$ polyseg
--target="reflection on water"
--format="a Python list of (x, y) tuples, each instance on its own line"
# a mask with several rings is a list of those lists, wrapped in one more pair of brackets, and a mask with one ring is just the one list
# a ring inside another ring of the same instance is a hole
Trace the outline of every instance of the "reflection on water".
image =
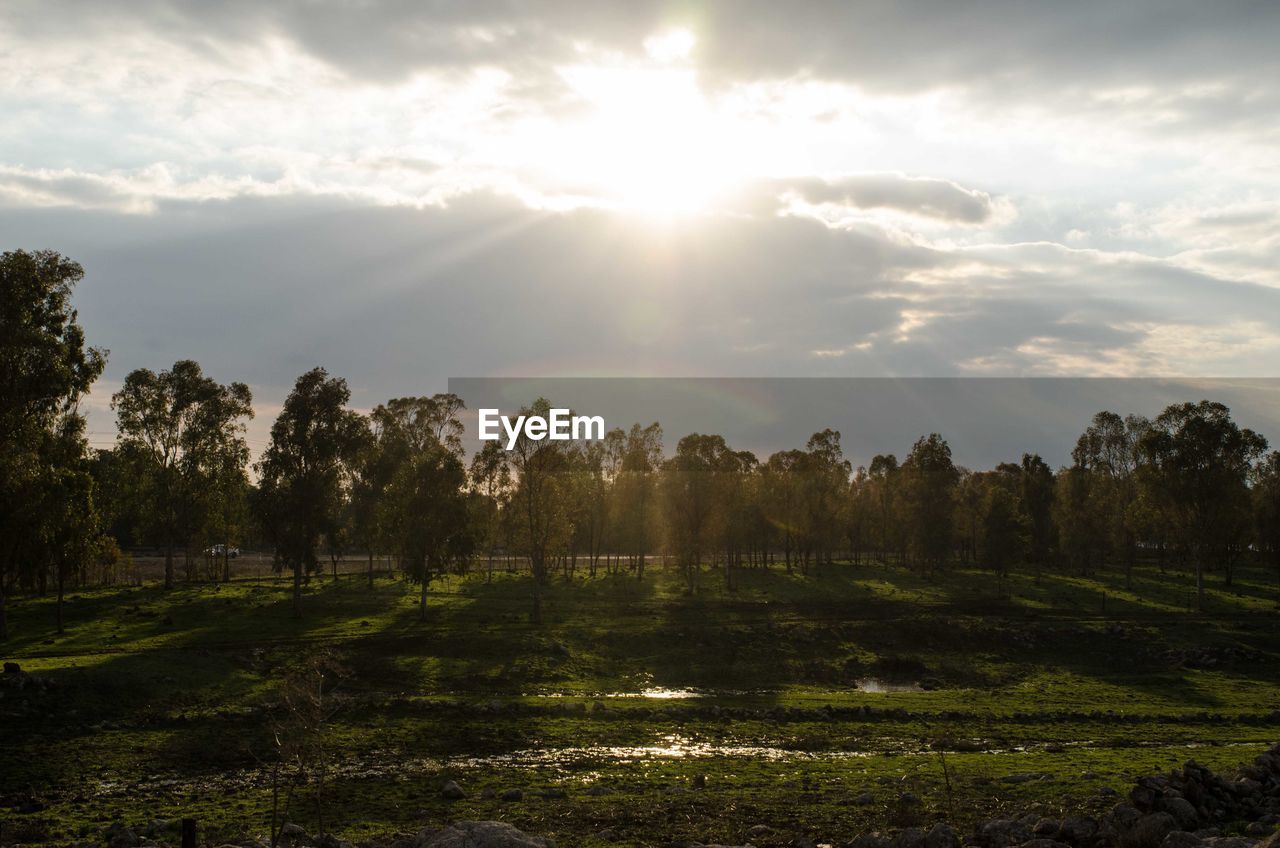
[(719, 757), (739, 757), (770, 761), (850, 758), (873, 756), (867, 752), (806, 751), (763, 745), (697, 741), (679, 734), (668, 734), (647, 745), (617, 746), (595, 745), (587, 746), (521, 750), (492, 755), (451, 760), (449, 765), (464, 767), (505, 766), (572, 766), (595, 762), (626, 763), (658, 759), (689, 759)]
[(666, 700), (700, 698), (716, 694), (689, 688), (673, 688), (649, 687), (636, 692), (626, 692), (608, 693), (604, 697), (613, 698), (641, 698)]
[(862, 692), (887, 694), (909, 692), (924, 692), (919, 682), (896, 682), (871, 678), (864, 678), (856, 681), (856, 688)]

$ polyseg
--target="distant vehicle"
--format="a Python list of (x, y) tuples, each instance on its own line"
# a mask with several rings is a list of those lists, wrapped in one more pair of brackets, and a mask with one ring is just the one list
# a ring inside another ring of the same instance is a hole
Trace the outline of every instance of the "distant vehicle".
[(237, 558), (240, 554), (240, 549), (236, 547), (231, 547), (221, 544), (217, 544), (205, 550), (205, 555), (217, 558), (225, 557), (232, 559)]

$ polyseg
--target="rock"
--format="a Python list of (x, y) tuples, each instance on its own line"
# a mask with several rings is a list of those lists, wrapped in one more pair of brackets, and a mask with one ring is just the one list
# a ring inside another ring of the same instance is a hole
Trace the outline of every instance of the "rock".
[(351, 848), (351, 843), (340, 839), (333, 834), (323, 833), (314, 838), (314, 845), (318, 848)]
[(978, 836), (981, 844), (989, 848), (1006, 848), (1023, 844), (1033, 838), (1030, 828), (1021, 821), (1006, 819), (996, 819), (985, 823), (979, 828)]
[(1201, 841), (1194, 833), (1176, 830), (1168, 833), (1161, 844), (1160, 848), (1198, 848)]
[(869, 832), (856, 836), (849, 845), (849, 848), (890, 848), (890, 840), (878, 832)]
[(905, 805), (915, 805), (920, 803), (920, 799), (915, 793), (908, 791), (904, 791), (898, 795), (898, 803)]
[(497, 794), (495, 789), (491, 787), (486, 787), (481, 792), (480, 798), (488, 800), (495, 798)]
[(1064, 841), (1077, 846), (1087, 845), (1092, 841), (1098, 830), (1098, 822), (1090, 816), (1075, 815), (1064, 818), (1059, 830), (1059, 835)]
[(583, 791), (585, 795), (595, 797), (606, 796), (612, 794), (612, 790), (607, 786), (600, 784), (594, 784)]
[(619, 836), (617, 832), (609, 828), (605, 828), (595, 834), (595, 838), (601, 841), (610, 842), (615, 842), (619, 840)]
[(1044, 838), (1035, 838), (1022, 844), (1021, 848), (1068, 848), (1065, 844), (1052, 839)]
[(1120, 831), (1120, 843), (1123, 848), (1159, 848), (1168, 834), (1178, 829), (1173, 816), (1164, 812), (1144, 814), (1128, 829)]
[(1270, 836), (1275, 829), (1272, 825), (1259, 821), (1249, 823), (1245, 828), (1244, 832), (1246, 836)]
[(549, 799), (562, 799), (567, 797), (565, 790), (559, 787), (549, 787), (544, 789), (539, 793), (542, 798)]
[(757, 824), (748, 829), (748, 837), (752, 839), (758, 839), (770, 835), (774, 830), (766, 824)]
[(1184, 798), (1176, 795), (1163, 797), (1159, 803), (1160, 808), (1167, 813), (1171, 814), (1180, 828), (1187, 831), (1194, 830), (1199, 824), (1199, 816), (1194, 806)]
[(119, 822), (115, 822), (106, 831), (106, 840), (110, 848), (136, 848), (139, 844), (140, 840), (135, 831)]
[(934, 825), (924, 837), (924, 848), (961, 848), (961, 841), (952, 827), (944, 823), (940, 822)]
[(280, 834), (281, 841), (295, 844), (309, 841), (305, 830), (299, 825), (292, 823), (286, 823), (281, 827)]
[(924, 848), (926, 838), (925, 834), (921, 829), (913, 827), (908, 827), (899, 832), (893, 839), (891, 843), (891, 848)]
[(499, 796), (499, 800), (507, 802), (515, 802), (523, 800), (523, 791), (517, 788), (511, 788), (513, 789), (504, 790)]
[(1212, 837), (1202, 841), (1201, 845), (1205, 848), (1256, 848), (1257, 843), (1256, 840), (1243, 837)]
[(3, 663), (3, 674), (17, 674), (21, 673), (21, 667), (19, 663), (7, 661)]
[(861, 806), (867, 806), (875, 803), (875, 798), (873, 794), (867, 790), (857, 795), (853, 800), (854, 803)]
[(420, 832), (414, 841), (415, 848), (554, 848), (554, 843), (547, 839), (529, 835), (506, 823), (493, 821), (461, 821), (436, 831), (426, 830)]
[(465, 793), (459, 785), (451, 780), (445, 783), (441, 790), (441, 796), (447, 800), (459, 800), (465, 797)]
[(1057, 820), (1049, 818), (1039, 818), (1033, 827), (1033, 832), (1037, 837), (1044, 838), (1052, 838), (1056, 836), (1060, 829), (1060, 825)]

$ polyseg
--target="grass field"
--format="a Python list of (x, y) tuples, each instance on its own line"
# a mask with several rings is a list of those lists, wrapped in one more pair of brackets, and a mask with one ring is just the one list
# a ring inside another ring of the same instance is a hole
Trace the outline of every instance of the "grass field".
[[(523, 574), (456, 576), (432, 584), (429, 621), (418, 621), (416, 588), (381, 575), (371, 590), (358, 573), (311, 581), (301, 621), (289, 616), (289, 586), (242, 566), (232, 584), (183, 586), (167, 593), (156, 585), (75, 592), (66, 603), (66, 634), (55, 635), (53, 598), (18, 598), (12, 609), (13, 636), (0, 652), (49, 685), (0, 688), (0, 798), (3, 827), (25, 839), (70, 840), (113, 821), (196, 816), (208, 841), (269, 831), (275, 729), (296, 733), (280, 698), (284, 680), (322, 655), (332, 666), (320, 729), (306, 735), (308, 781), (292, 795), (290, 818), (312, 831), (323, 828), (355, 840), (468, 818), (497, 818), (568, 844), (662, 844), (685, 840), (742, 844), (754, 825), (756, 845), (847, 840), (860, 831), (947, 819), (962, 825), (1004, 811), (1101, 810), (1135, 777), (1194, 760), (1218, 769), (1241, 763), (1280, 737), (1280, 618), (1274, 572), (1243, 570), (1230, 588), (1212, 583), (1205, 614), (1187, 612), (1190, 577), (1140, 566), (1130, 591), (1120, 575), (994, 578), (983, 572), (949, 571), (930, 579), (895, 566), (836, 563), (809, 574), (743, 569), (731, 594), (710, 571), (694, 597), (668, 569), (651, 568), (642, 583), (630, 576), (550, 581), (541, 627), (528, 624), (529, 582)], [(446, 801), (439, 790), (451, 778), (467, 797)], [(519, 801), (501, 800), (509, 788), (524, 791)]]

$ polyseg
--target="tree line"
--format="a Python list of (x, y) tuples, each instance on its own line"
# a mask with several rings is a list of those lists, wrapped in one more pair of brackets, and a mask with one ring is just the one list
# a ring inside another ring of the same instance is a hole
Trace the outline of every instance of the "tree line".
[[(1280, 456), (1262, 436), (1238, 425), (1224, 405), (1208, 401), (1172, 405), (1152, 419), (1100, 411), (1077, 440), (1070, 465), (1055, 470), (1033, 453), (979, 472), (957, 466), (942, 435), (921, 436), (902, 459), (884, 453), (857, 467), (843, 454), (840, 432), (823, 429), (801, 447), (760, 458), (710, 434), (687, 434), (667, 453), (660, 424), (611, 430), (601, 441), (563, 442), (519, 437), (511, 451), (491, 441), (468, 459), (463, 447), (462, 400), (451, 394), (391, 399), (365, 415), (351, 408), (347, 383), (318, 367), (299, 377), (271, 429), (270, 444), (253, 463), (244, 425), (253, 414), (252, 395), (245, 383), (220, 384), (189, 359), (159, 372), (135, 369), (111, 398), (119, 437), (110, 450), (89, 449), (80, 403), (104, 367), (107, 352), (88, 346), (69, 297), (84, 271), (57, 253), (16, 251), (0, 255), (0, 376), (4, 430), (0, 466), (0, 637), (6, 632), (5, 600), (15, 591), (57, 591), (59, 628), (64, 587), (108, 581), (124, 558), (120, 548), (144, 543), (164, 550), (164, 586), (174, 586), (181, 556), (184, 579), (230, 579), (229, 545), (254, 541), (272, 550), (276, 569), (292, 576), (294, 612), (301, 613), (303, 584), (353, 551), (367, 555), (370, 584), (376, 555), (389, 555), (420, 589), (420, 612), (426, 617), (428, 585), (437, 574), (474, 569), (529, 569), (533, 621), (540, 621), (542, 588), (554, 576), (643, 575), (657, 557), (678, 571), (691, 594), (713, 573), (731, 589), (741, 568), (776, 566), (804, 574), (822, 562), (891, 561), (930, 575), (959, 564), (1004, 575), (1015, 569), (1093, 571), (1120, 567), (1129, 583), (1139, 556), (1194, 571), (1200, 606), (1207, 571), (1228, 583), (1246, 557), (1268, 562), (1280, 576)], [(195, 553), (214, 541), (226, 545), (214, 569)], [(551, 405), (540, 398), (520, 414), (548, 415)]]

